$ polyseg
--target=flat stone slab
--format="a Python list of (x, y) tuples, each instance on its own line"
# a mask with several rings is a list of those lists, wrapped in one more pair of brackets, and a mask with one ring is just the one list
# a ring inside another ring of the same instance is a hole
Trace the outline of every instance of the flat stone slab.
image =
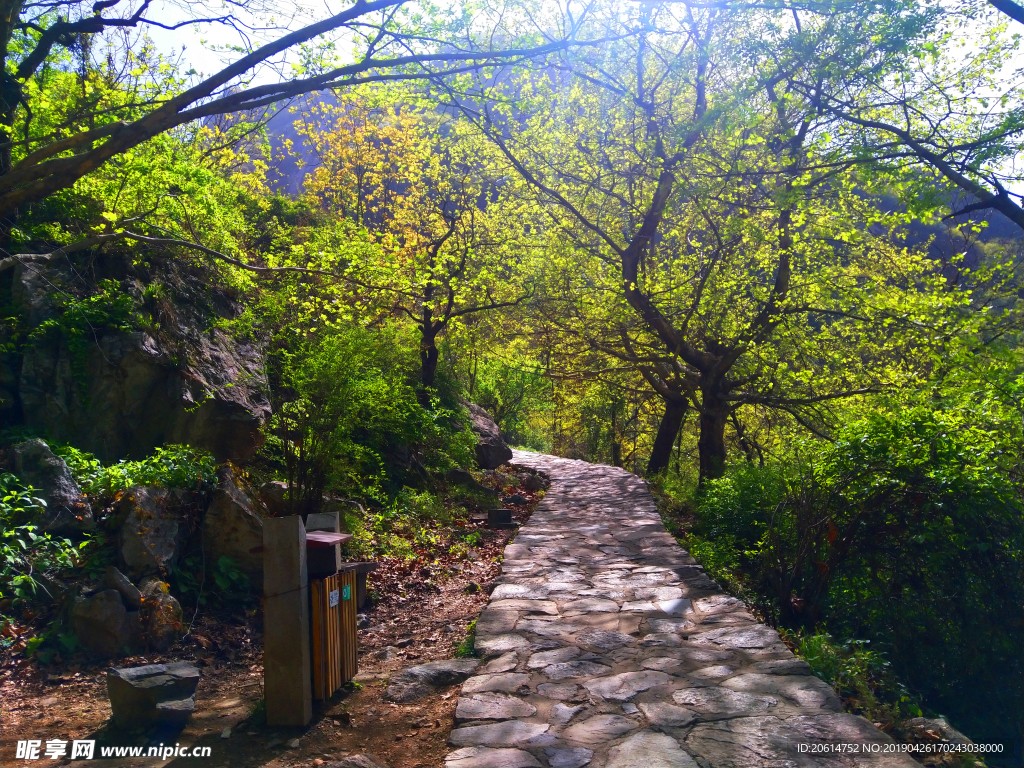
[(573, 661), (569, 662), (558, 663), (547, 666), (542, 671), (549, 679), (555, 681), (574, 678), (588, 678), (606, 675), (611, 671), (611, 667), (591, 661)]
[(554, 664), (572, 660), (581, 655), (580, 649), (573, 646), (560, 648), (532, 654), (527, 663), (527, 669), (541, 669)]
[(592, 679), (582, 684), (593, 694), (609, 701), (624, 702), (630, 700), (639, 693), (648, 689), (668, 683), (672, 678), (664, 672), (646, 670), (642, 671), (627, 672), (608, 677)]
[(622, 743), (612, 747), (609, 751), (609, 758), (605, 768), (652, 768), (656, 765), (660, 768), (698, 768), (692, 757), (681, 746), (677, 740), (666, 734), (648, 730), (644, 730), (632, 735)]
[(460, 746), (475, 745), (490, 746), (516, 746), (527, 743), (546, 732), (550, 726), (546, 724), (533, 723), (517, 720), (508, 720), (501, 722), (483, 725), (474, 725), (457, 728), (450, 733), (449, 744)]
[(617, 715), (598, 715), (563, 730), (563, 736), (573, 741), (584, 744), (592, 744), (611, 741), (637, 728), (638, 723), (625, 717)]
[(723, 715), (745, 713), (761, 713), (778, 704), (778, 700), (772, 697), (754, 695), (717, 687), (679, 689), (673, 695), (673, 700), (678, 704), (695, 713), (710, 715)]
[(544, 751), (548, 759), (548, 763), (551, 768), (581, 768), (589, 763), (593, 755), (591, 750), (584, 748), (562, 749), (549, 748)]
[(509, 748), (499, 749), (483, 747), (467, 747), (451, 753), (446, 757), (445, 768), (540, 768), (541, 764), (531, 753), (522, 750)]
[(497, 720), (532, 716), (538, 710), (535, 706), (519, 698), (502, 693), (494, 692), (482, 692), (458, 699), (455, 715), (456, 721), (471, 720)]
[(471, 678), (462, 686), (462, 694), (495, 691), (512, 693), (529, 684), (531, 675), (519, 673), (499, 673), (479, 675)]
[[(840, 712), (840, 698), (789, 651), (775, 630), (757, 622), (743, 602), (724, 593), (666, 531), (644, 481), (621, 469), (517, 451), (513, 461), (548, 475), (552, 484), (531, 518), (504, 552), (501, 575), (476, 626), (476, 647), (483, 660), (462, 686), (445, 768), (873, 768), (908, 768), (919, 764), (904, 755), (884, 751), (892, 739), (864, 719)], [(800, 751), (798, 744), (878, 743), (878, 752)], [(418, 677), (410, 686), (425, 685)]]

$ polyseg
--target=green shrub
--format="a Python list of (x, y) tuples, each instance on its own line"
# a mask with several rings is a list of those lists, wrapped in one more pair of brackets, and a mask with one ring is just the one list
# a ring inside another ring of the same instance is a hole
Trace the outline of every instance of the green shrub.
[(418, 350), (410, 337), (395, 327), (371, 330), (356, 326), (340, 326), (323, 335), (280, 349), (275, 357), (275, 413), (268, 425), (268, 439), (262, 455), (277, 475), (287, 479), (293, 490), (294, 512), (304, 514), (317, 511), (327, 491), (348, 498), (369, 498), (387, 506), (406, 485), (422, 485), (428, 482), (423, 469), (437, 473), (472, 461), (475, 443), (456, 409), (434, 396), (430, 408), (423, 408), (417, 397)]
[(204, 563), (201, 555), (191, 555), (183, 559), (180, 567), (176, 568), (170, 577), (175, 592), (186, 600), (201, 605), (206, 605), (211, 602), (222, 605), (249, 601), (251, 596), (250, 581), (247, 575), (240, 570), (236, 561), (226, 556), (220, 556), (207, 571), (209, 577), (204, 574)]
[(804, 636), (790, 636), (797, 645), (797, 654), (807, 662), (813, 674), (829, 684), (843, 696), (848, 708), (875, 722), (894, 723), (906, 718), (922, 716), (921, 708), (892, 673), (889, 663), (881, 654), (868, 648), (868, 641), (854, 640), (838, 643), (828, 633), (821, 632)]
[(476, 620), (474, 619), (467, 627), (467, 634), (459, 643), (456, 648), (455, 653), (455, 658), (470, 658), (476, 656), (475, 643), (475, 636)]
[(34, 489), (21, 483), (17, 477), (8, 473), (0, 473), (0, 599), (9, 598), (31, 601), (37, 599), (44, 588), (39, 581), (40, 576), (76, 567), (82, 552), (92, 541), (88, 536), (76, 543), (67, 538), (59, 538), (41, 531), (35, 521), (44, 510), (46, 502), (34, 496)]
[(217, 484), (216, 463), (210, 454), (200, 450), (180, 445), (170, 445), (157, 448), (152, 456), (136, 461), (124, 460), (104, 468), (95, 456), (70, 446), (54, 446), (55, 452), (63, 457), (80, 488), (87, 494), (110, 497), (120, 491), (135, 486), (142, 485), (199, 490), (208, 490)]
[(704, 568), (711, 577), (731, 591), (737, 593), (744, 592), (743, 577), (740, 569), (741, 557), (737, 537), (725, 533), (716, 539), (705, 539), (695, 534), (690, 534), (683, 538), (684, 547)]
[(698, 522), (696, 530), (704, 538), (717, 540), (724, 535), (742, 543), (742, 547), (751, 547), (760, 540), (775, 511), (787, 494), (787, 467), (780, 465), (761, 467), (748, 463), (735, 465), (726, 477), (706, 483), (698, 497)]
[[(884, 653), (894, 671), (930, 708), (949, 714), (966, 729), (995, 740), (1012, 736), (1012, 726), (981, 713), (1020, 711), (1024, 664), (1020, 651), (1021, 606), (1024, 602), (1024, 510), (1013, 482), (1020, 462), (1019, 447), (1002, 423), (987, 423), (985, 408), (910, 408), (889, 414), (876, 414), (845, 427), (831, 444), (803, 444), (799, 457), (775, 471), (736, 466), (722, 479), (709, 482), (697, 502), (697, 530), (712, 546), (701, 553), (715, 569), (725, 545), (735, 541), (745, 581), (764, 598), (764, 609), (776, 624), (813, 634), (827, 626), (841, 647), (847, 638), (868, 639), (877, 655)], [(880, 660), (847, 649), (846, 664)], [(824, 645), (813, 652), (825, 659)]]

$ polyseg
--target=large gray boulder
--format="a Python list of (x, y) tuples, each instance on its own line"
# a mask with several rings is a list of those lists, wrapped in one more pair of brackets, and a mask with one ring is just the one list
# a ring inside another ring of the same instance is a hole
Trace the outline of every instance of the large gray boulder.
[(502, 439), (499, 427), (484, 409), (474, 403), (466, 403), (471, 421), (470, 426), (477, 438), (476, 455), (479, 466), (484, 469), (494, 469), (511, 460), (513, 455), (511, 450)]
[(172, 572), (187, 535), (186, 527), (180, 517), (178, 509), (182, 501), (181, 494), (171, 489), (155, 487), (136, 486), (124, 492), (119, 502), (119, 512), (123, 519), (119, 535), (119, 547), (121, 556), (130, 576), (136, 578), (148, 574), (159, 574)]
[(208, 565), (213, 565), (222, 555), (231, 558), (241, 570), (257, 581), (262, 579), (262, 553), (251, 551), (263, 545), (263, 518), (267, 516), (267, 511), (258, 495), (250, 490), (238, 470), (229, 463), (218, 470), (219, 483), (203, 520), (203, 539)]
[(106, 589), (88, 598), (81, 597), (76, 599), (71, 612), (71, 623), (80, 644), (87, 652), (106, 657), (121, 655), (132, 645), (136, 632), (138, 613), (133, 622), (122, 600), (121, 594), (115, 589)]
[(111, 668), (107, 674), (107, 687), (114, 723), (123, 729), (157, 724), (184, 725), (193, 711), (195, 704), (194, 696), (200, 677), (199, 669), (189, 662), (176, 662), (168, 664), (157, 664), (125, 668)]
[(52, 533), (61, 533), (90, 530), (95, 526), (91, 509), (62, 458), (54, 454), (46, 443), (38, 438), (14, 445), (12, 451), (15, 472), (22, 481), (36, 489), (37, 495), (47, 503), (39, 525), (45, 530)]

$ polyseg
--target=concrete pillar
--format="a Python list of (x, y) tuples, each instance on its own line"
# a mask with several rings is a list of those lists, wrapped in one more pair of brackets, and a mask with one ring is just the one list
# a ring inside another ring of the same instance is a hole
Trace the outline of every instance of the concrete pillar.
[(309, 599), (308, 592), (306, 535), (301, 516), (264, 519), (263, 523), (264, 561), (264, 682), (267, 724), (271, 726), (306, 726), (312, 718)]

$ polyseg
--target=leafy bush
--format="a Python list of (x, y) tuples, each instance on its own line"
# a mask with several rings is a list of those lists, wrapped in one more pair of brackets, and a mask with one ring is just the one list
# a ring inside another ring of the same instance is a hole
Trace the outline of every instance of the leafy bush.
[(734, 535), (724, 534), (715, 539), (705, 539), (695, 534), (691, 534), (682, 539), (686, 549), (704, 568), (711, 577), (734, 593), (744, 592), (743, 579), (740, 569), (741, 554), (737, 548), (738, 540)]
[(866, 639), (890, 660), (895, 671), (929, 706), (957, 717), (967, 731), (986, 735), (987, 741), (1013, 737), (1013, 726), (977, 713), (1020, 711), (1024, 690), (1024, 659), (1020, 656), (1021, 607), (1024, 603), (1024, 511), (1012, 481), (1020, 458), (1015, 444), (998, 423), (987, 424), (984, 409), (922, 407), (872, 416), (847, 426), (830, 445), (803, 445), (801, 459), (790, 462), (783, 471), (736, 467), (723, 479), (710, 482), (697, 502), (698, 530), (720, 542), (735, 536), (748, 582), (767, 599), (765, 610), (782, 626), (814, 632), (826, 624), (835, 637)]
[(216, 462), (209, 453), (180, 444), (157, 448), (152, 456), (136, 461), (124, 460), (105, 468), (93, 455), (69, 446), (55, 446), (54, 451), (62, 456), (83, 492), (93, 495), (110, 497), (119, 491), (138, 485), (158, 486), (199, 490), (208, 490), (216, 484)]
[(183, 559), (182, 565), (173, 572), (170, 577), (177, 594), (198, 605), (206, 605), (211, 601), (221, 605), (248, 601), (250, 597), (250, 581), (247, 575), (239, 569), (237, 562), (226, 556), (220, 556), (209, 571), (209, 579), (205, 576), (203, 568), (204, 563), (200, 555), (191, 555)]
[(423, 482), (423, 469), (440, 471), (472, 460), (473, 439), (459, 422), (458, 415), (435, 400), (433, 408), (422, 408), (416, 396), (417, 351), (407, 338), (391, 327), (373, 331), (356, 326), (341, 326), (326, 334), (278, 353), (280, 384), (275, 389), (279, 401), (268, 429), (270, 434), (263, 455), (290, 483), (295, 512), (305, 514), (317, 511), (327, 490), (348, 497), (369, 497), (384, 504), (408, 482)]
[(82, 551), (91, 543), (89, 537), (78, 543), (43, 532), (31, 521), (39, 516), (45, 508), (45, 502), (33, 495), (34, 489), (21, 483), (15, 475), (0, 472), (0, 599), (7, 598), (34, 600), (45, 587), (39, 581), (40, 575), (76, 566)]
[(759, 541), (774, 512), (787, 493), (786, 467), (778, 465), (766, 467), (745, 463), (733, 468), (727, 476), (707, 484), (699, 499), (699, 522), (696, 530), (703, 538), (718, 540), (724, 535), (750, 546)]
[(868, 648), (869, 642), (853, 640), (838, 644), (828, 633), (820, 632), (804, 636), (791, 636), (790, 640), (797, 644), (797, 654), (807, 662), (813, 674), (829, 684), (843, 696), (849, 708), (873, 721), (892, 724), (906, 718), (921, 716), (923, 711), (893, 674), (889, 664), (881, 654)]

